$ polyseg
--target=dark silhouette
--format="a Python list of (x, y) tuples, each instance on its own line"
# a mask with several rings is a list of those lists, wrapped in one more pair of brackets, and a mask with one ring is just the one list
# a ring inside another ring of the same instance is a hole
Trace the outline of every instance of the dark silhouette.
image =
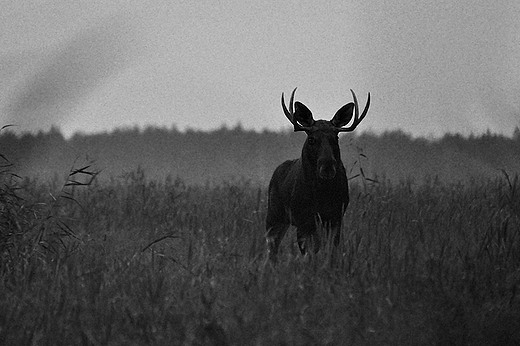
[[(366, 115), (370, 104), (370, 93), (364, 110), (360, 117), (356, 96), (352, 90), (354, 103), (350, 103), (339, 109), (330, 121), (322, 120), (314, 120), (311, 111), (300, 102), (296, 102), (293, 110), (294, 90), (290, 98), (289, 110), (285, 107), (284, 97), (282, 92), (282, 106), (285, 114), (294, 127), (294, 131), (305, 131), (307, 135), (300, 159), (286, 161), (276, 168), (269, 184), (268, 207), (266, 222), (268, 250), (270, 259), (275, 260), (280, 242), (291, 224), (297, 228), (297, 239), (300, 250), (304, 255), (309, 247), (313, 245), (315, 253), (319, 250), (321, 241), (317, 231), (317, 224), (321, 223), (334, 236), (334, 244), (338, 246), (342, 217), (349, 202), (348, 180), (344, 166), (341, 160), (338, 138), (339, 133), (353, 131)], [(351, 120), (354, 109), (354, 119), (352, 125), (344, 128)]]

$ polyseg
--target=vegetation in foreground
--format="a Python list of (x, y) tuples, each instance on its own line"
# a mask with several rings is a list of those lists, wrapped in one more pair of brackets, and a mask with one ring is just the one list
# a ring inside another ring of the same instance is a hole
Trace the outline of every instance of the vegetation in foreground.
[(294, 232), (289, 233), (281, 247), (277, 266), (265, 261), (264, 224), (266, 209), (265, 190), (247, 181), (230, 181), (215, 185), (187, 185), (179, 180), (147, 180), (142, 170), (134, 171), (117, 180), (90, 184), (93, 173), (85, 168), (72, 170), (65, 186), (51, 182), (23, 181), (4, 172), (0, 200), (1, 226), (0, 251), (0, 344), (8, 345), (395, 345), (517, 345), (520, 341), (520, 189), (517, 176), (459, 184), (448, 184), (433, 180), (420, 184), (383, 182), (352, 186), (351, 203), (345, 216), (344, 233), (339, 255), (332, 257), (326, 251), (303, 259), (297, 250)]

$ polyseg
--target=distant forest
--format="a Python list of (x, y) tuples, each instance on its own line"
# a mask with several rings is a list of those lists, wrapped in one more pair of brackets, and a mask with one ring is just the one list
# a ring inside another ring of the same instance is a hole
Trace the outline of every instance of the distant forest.
[[(285, 160), (299, 157), (306, 134), (289, 132), (260, 132), (248, 131), (238, 126), (234, 128), (222, 128), (211, 132), (193, 131), (180, 132), (176, 129), (152, 128), (140, 129), (136, 128), (116, 130), (110, 133), (90, 134), (77, 134), (66, 140), (57, 128), (35, 134), (16, 135), (7, 129), (0, 131), (0, 153), (14, 164), (10, 169), (19, 175), (44, 179), (66, 176), (73, 165), (79, 166), (93, 160), (95, 168), (101, 171), (100, 180), (120, 177), (140, 166), (148, 178), (178, 177), (188, 183), (217, 183), (225, 179), (247, 179), (260, 184), (267, 184), (275, 167)], [(396, 181), (408, 179), (419, 182), (425, 179), (438, 179), (451, 182), (464, 181), (501, 175), (501, 169), (513, 175), (520, 172), (520, 132), (517, 128), (511, 138), (489, 133), (477, 136), (464, 137), (456, 134), (448, 134), (439, 139), (414, 138), (400, 131), (388, 132), (378, 135), (365, 132), (341, 135), (340, 142), (343, 158), (349, 177)]]

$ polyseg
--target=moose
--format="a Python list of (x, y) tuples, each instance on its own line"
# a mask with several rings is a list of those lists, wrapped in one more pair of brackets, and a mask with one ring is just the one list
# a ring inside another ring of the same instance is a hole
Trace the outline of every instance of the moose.
[[(285, 104), (284, 96), (282, 92), (281, 102), (284, 113), (293, 126), (295, 132), (304, 131), (307, 135), (300, 158), (283, 162), (275, 170), (270, 181), (268, 191), (268, 208), (266, 220), (266, 238), (269, 257), (272, 261), (276, 261), (279, 246), (290, 225), (296, 226), (298, 247), (304, 256), (311, 247), (315, 253), (319, 251), (321, 243), (318, 227), (320, 223), (332, 238), (335, 246), (339, 245), (342, 219), (349, 202), (348, 179), (341, 159), (338, 138), (340, 132), (352, 132), (366, 116), (370, 105), (370, 93), (368, 93), (367, 103), (361, 115), (355, 93), (351, 90), (354, 102), (345, 105), (339, 109), (331, 120), (314, 120), (312, 113), (305, 105), (298, 101), (294, 103), (295, 88), (291, 95), (288, 110)], [(345, 127), (352, 119), (354, 115), (351, 126)]]

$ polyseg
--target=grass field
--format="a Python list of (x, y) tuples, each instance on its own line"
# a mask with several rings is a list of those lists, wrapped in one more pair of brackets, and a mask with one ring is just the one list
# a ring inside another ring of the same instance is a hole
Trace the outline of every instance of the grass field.
[(5, 172), (1, 196), (0, 345), (516, 345), (520, 343), (520, 185), (515, 177), (448, 185), (434, 180), (417, 185), (412, 182), (351, 183), (351, 202), (344, 219), (342, 243), (335, 257), (324, 251), (316, 255), (302, 258), (297, 250), (294, 231), (290, 231), (282, 244), (277, 266), (265, 261), (264, 222), (266, 211), (266, 190), (247, 181), (238, 180), (220, 184), (187, 186), (180, 180), (147, 181), (143, 170), (136, 170), (117, 180), (85, 186), (72, 182), (75, 178), (89, 177), (88, 169), (71, 176), (66, 187), (59, 182), (18, 181), (19, 191)]

